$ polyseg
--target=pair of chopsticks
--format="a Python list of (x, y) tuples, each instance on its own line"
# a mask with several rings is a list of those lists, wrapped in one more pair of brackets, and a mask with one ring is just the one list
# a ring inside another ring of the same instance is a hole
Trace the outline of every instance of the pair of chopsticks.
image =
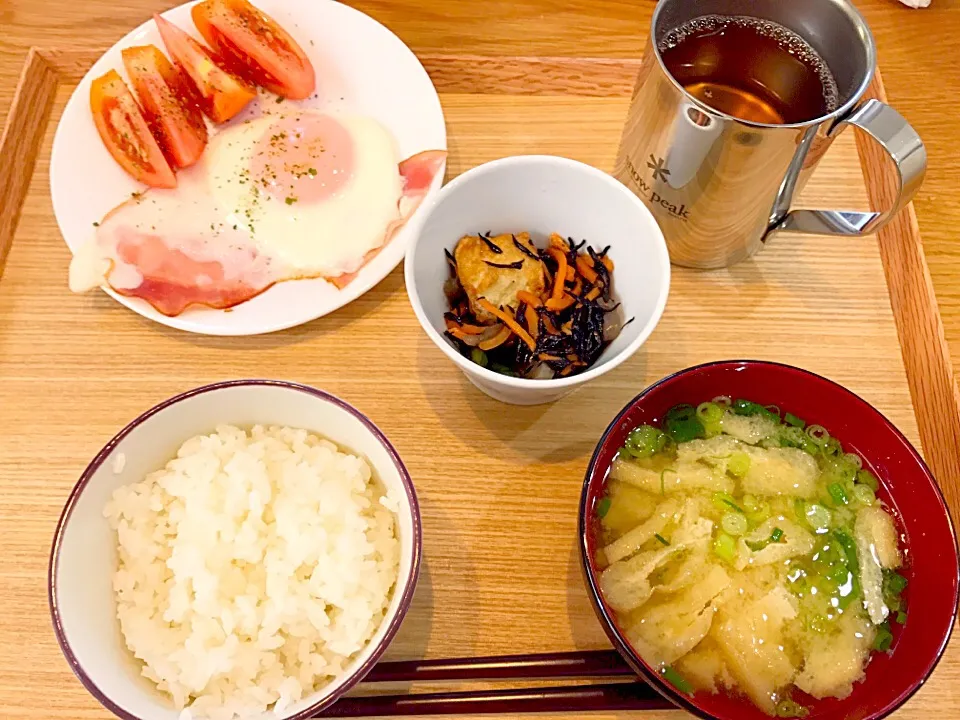
[(397, 695), (345, 697), (317, 717), (356, 717), (473, 714), (485, 713), (511, 715), (534, 712), (575, 712), (659, 709), (673, 707), (648, 685), (637, 679), (633, 671), (614, 650), (415, 661), (381, 662), (365, 677), (363, 683), (446, 681), (494, 681), (503, 680), (624, 678), (628, 681), (520, 689), (485, 690)]

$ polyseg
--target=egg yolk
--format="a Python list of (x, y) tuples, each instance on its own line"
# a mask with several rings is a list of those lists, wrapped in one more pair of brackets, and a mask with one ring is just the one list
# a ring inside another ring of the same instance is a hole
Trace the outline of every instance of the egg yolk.
[(271, 125), (257, 143), (252, 160), (251, 170), (256, 183), (277, 199), (289, 205), (296, 203), (319, 203), (339, 193), (348, 182), (353, 172), (354, 150), (352, 138), (346, 128), (334, 118), (328, 115), (306, 113), (282, 118)]

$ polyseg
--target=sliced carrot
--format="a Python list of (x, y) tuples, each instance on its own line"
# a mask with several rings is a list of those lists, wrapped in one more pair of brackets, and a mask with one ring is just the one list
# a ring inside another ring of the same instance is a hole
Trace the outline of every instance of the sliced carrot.
[(602, 263), (606, 268), (609, 273), (612, 273), (614, 269), (614, 264), (612, 260), (608, 255), (604, 255), (602, 259)]
[(574, 267), (568, 265), (566, 269), (566, 282), (572, 282), (576, 277), (576, 271)]
[(597, 280), (598, 275), (594, 269), (591, 259), (587, 256), (582, 254), (577, 257), (576, 264), (577, 269), (582, 276), (589, 282), (595, 284)]
[(517, 299), (532, 308), (537, 308), (542, 305), (541, 300), (533, 294), (525, 290), (517, 291)]
[(557, 299), (552, 297), (545, 302), (545, 307), (552, 312), (561, 312), (572, 306), (576, 302), (576, 298), (568, 294), (561, 298)]
[(524, 312), (527, 328), (531, 336), (535, 338), (538, 336), (539, 329), (538, 316), (535, 309), (531, 305), (526, 305)]
[(585, 299), (589, 301), (594, 300), (599, 297), (601, 293), (601, 289), (598, 287), (594, 287), (586, 294)]
[(466, 340), (467, 334), (463, 332), (457, 328), (450, 328), (447, 332), (457, 338), (461, 340)]
[(536, 342), (530, 335), (510, 314), (495, 306), (484, 298), (479, 298), (478, 303), (480, 307), (498, 318), (529, 347), (532, 351), (536, 349)]
[(567, 258), (565, 253), (556, 247), (551, 247), (547, 249), (547, 253), (556, 260), (558, 266), (551, 295), (551, 299), (559, 301), (563, 297), (564, 287), (564, 280), (566, 276), (567, 268)]
[(508, 340), (513, 334), (509, 328), (505, 326), (495, 335), (491, 338), (480, 342), (478, 346), (481, 350), (488, 351), (500, 346)]
[(542, 352), (539, 356), (540, 361), (549, 361), (558, 362), (562, 360), (559, 356), (547, 354)]

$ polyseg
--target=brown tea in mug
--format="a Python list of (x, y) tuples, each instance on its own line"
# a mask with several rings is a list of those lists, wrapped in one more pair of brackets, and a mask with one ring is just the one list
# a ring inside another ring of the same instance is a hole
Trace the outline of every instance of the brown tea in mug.
[(715, 110), (748, 121), (767, 124), (789, 124), (810, 121), (836, 110), (838, 100), (837, 85), (827, 65), (813, 48), (799, 35), (776, 23), (752, 17), (711, 15), (693, 19), (665, 34), (657, 45), (662, 61), (672, 76), (692, 95)]

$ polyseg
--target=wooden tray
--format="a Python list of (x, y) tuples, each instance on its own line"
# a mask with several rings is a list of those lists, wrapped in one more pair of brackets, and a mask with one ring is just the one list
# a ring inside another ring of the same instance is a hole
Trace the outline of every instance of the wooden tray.
[[(577, 504), (586, 463), (600, 433), (619, 409), (643, 387), (670, 372), (702, 361), (741, 357), (786, 361), (828, 376), (867, 398), (892, 419), (925, 452), (956, 516), (960, 518), (960, 405), (912, 207), (875, 239), (777, 238), (757, 258), (726, 271), (704, 273), (676, 269), (666, 314), (650, 340), (632, 360), (558, 404), (523, 408), (503, 406), (477, 392), (422, 333), (407, 302), (400, 268), (362, 298), (327, 318), (275, 335), (234, 339), (194, 336), (150, 323), (100, 293), (77, 296), (67, 290), (68, 253), (53, 219), (47, 177), (53, 129), (69, 94), (97, 53), (62, 49), (30, 51), (0, 149), (0, 268), (7, 259), (0, 290), (0, 601), (6, 617), (0, 628), (0, 718), (110, 718), (72, 675), (50, 630), (45, 581), (50, 539), (63, 502), (85, 464), (113, 433), (142, 410), (176, 393), (209, 381), (253, 376), (291, 379), (333, 391), (371, 416), (394, 442), (416, 482), (423, 511), (425, 562), (413, 606), (387, 657), (392, 659), (606, 648), (582, 583), (575, 542)], [(450, 136), (449, 178), (485, 160), (517, 153), (556, 153), (611, 169), (637, 64), (617, 61), (432, 56), (423, 58), (441, 94)], [(804, 203), (828, 207), (881, 207), (890, 192), (877, 151), (848, 133), (835, 143), (803, 197)], [(897, 716), (906, 718), (952, 717), (960, 697), (960, 640), (955, 639), (931, 680)], [(677, 717), (680, 711), (647, 713), (645, 719)]]

